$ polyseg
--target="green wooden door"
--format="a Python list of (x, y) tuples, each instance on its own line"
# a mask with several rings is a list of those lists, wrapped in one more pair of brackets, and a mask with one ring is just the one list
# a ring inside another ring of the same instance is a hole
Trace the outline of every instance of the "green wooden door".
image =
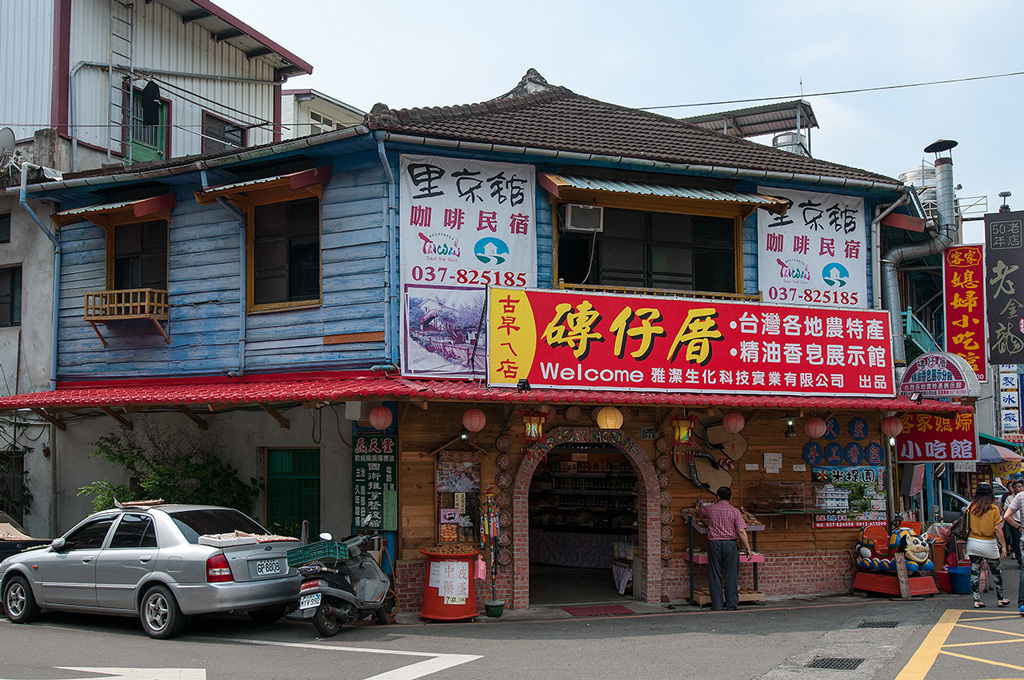
[(266, 457), (266, 520), (268, 528), (283, 535), (300, 536), (302, 520), (310, 520), (310, 537), (314, 538), (319, 534), (320, 496), (320, 449), (268, 449)]

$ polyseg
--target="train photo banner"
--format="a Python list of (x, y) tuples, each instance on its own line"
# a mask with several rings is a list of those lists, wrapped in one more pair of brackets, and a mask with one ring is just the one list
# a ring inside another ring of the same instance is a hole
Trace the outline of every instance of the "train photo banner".
[(895, 394), (892, 346), (888, 313), (881, 311), (796, 307), (730, 301), (651, 296), (634, 296), (589, 292), (491, 287), (488, 298), (488, 384), (515, 387), (523, 378), (533, 387), (609, 390), (678, 391), (715, 393), (890, 397)]

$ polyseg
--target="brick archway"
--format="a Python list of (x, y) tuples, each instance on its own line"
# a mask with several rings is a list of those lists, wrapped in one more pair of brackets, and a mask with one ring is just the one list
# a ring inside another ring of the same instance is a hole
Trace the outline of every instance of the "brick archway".
[(515, 477), (512, 503), (514, 534), (511, 608), (527, 608), (529, 604), (529, 519), (528, 504), (530, 483), (539, 463), (552, 449), (566, 443), (606, 443), (620, 450), (632, 464), (640, 482), (638, 492), (638, 538), (642, 560), (641, 599), (647, 602), (660, 602), (662, 589), (662, 571), (660, 525), (660, 487), (655, 466), (641, 445), (620, 430), (603, 430), (592, 427), (560, 427), (554, 429), (542, 440), (526, 450)]

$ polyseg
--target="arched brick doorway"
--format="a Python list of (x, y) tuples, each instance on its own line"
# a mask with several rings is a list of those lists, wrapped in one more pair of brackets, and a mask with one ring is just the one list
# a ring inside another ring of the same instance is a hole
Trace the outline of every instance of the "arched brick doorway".
[(550, 450), (567, 443), (605, 443), (618, 448), (633, 465), (639, 482), (638, 497), (638, 538), (642, 560), (642, 581), (641, 600), (648, 602), (660, 602), (662, 574), (660, 524), (660, 489), (657, 472), (653, 463), (641, 445), (620, 430), (603, 430), (592, 427), (558, 427), (525, 451), (514, 481), (512, 506), (514, 531), (513, 552), (512, 596), (511, 608), (525, 608), (529, 606), (529, 522), (528, 503), (530, 483), (538, 464)]

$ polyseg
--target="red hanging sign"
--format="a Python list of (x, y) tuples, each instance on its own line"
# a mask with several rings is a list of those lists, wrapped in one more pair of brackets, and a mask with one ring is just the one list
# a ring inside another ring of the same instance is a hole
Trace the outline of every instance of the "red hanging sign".
[(986, 335), (985, 278), (984, 245), (961, 245), (948, 247), (944, 252), (943, 265), (945, 317), (945, 351), (963, 357), (975, 372), (980, 382), (987, 381), (988, 347)]

